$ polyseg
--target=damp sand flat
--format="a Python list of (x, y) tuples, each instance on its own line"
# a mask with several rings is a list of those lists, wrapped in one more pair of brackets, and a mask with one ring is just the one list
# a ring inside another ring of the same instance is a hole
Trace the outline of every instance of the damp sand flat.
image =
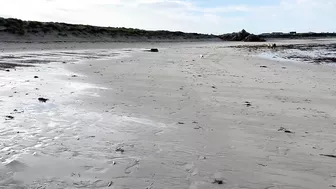
[[(43, 82), (29, 81), (33, 86), (27, 89), (18, 87), (14, 90), (9, 86), (13, 79), (0, 78), (6, 89), (2, 88), (1, 97), (3, 119), (1, 130), (1, 155), (3, 164), (0, 169), (1, 179), (0, 186), (7, 188), (27, 187), (66, 188), (237, 188), (329, 188), (336, 184), (336, 166), (334, 138), (336, 118), (335, 70), (329, 66), (280, 62), (252, 57), (230, 48), (223, 48), (220, 43), (210, 44), (196, 44), (162, 45), (159, 53), (151, 53), (138, 50), (128, 51), (126, 55), (119, 58), (105, 57), (101, 60), (80, 59), (72, 64), (53, 63), (39, 66), (40, 79), (46, 78)], [(4, 73), (19, 78), (31, 71), (29, 78), (37, 74), (36, 67), (19, 70)], [(19, 98), (15, 94), (25, 94), (26, 91), (33, 94), (21, 103), (16, 103)], [(62, 76), (49, 75), (59, 65), (63, 65), (57, 73)], [(41, 96), (51, 99), (45, 103), (41, 103), (36, 100)], [(7, 120), (6, 115), (14, 116), (14, 120)], [(40, 92), (33, 90), (38, 85)], [(48, 71), (48, 66), (56, 66)], [(22, 77), (22, 82), (28, 79)]]

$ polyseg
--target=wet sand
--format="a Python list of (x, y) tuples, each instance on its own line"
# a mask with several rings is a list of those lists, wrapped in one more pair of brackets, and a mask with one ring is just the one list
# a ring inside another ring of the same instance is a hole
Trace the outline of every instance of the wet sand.
[[(158, 45), (160, 53), (143, 52), (141, 48), (86, 50), (63, 52), (57, 51), (24, 52), (25, 61), (29, 55), (35, 59), (54, 60), (47, 64), (38, 64), (31, 67), (1, 72), (1, 113), (3, 117), (0, 128), (1, 140), (0, 152), (2, 163), (0, 170), (0, 187), (7, 188), (186, 188), (194, 189), (213, 188), (331, 188), (336, 185), (335, 133), (336, 129), (336, 95), (335, 88), (336, 70), (331, 66), (268, 60), (245, 54), (220, 43), (187, 43)], [(49, 98), (46, 103), (38, 102), (39, 97)], [(87, 54), (96, 58), (88, 59)], [(23, 60), (18, 57), (10, 59)]]

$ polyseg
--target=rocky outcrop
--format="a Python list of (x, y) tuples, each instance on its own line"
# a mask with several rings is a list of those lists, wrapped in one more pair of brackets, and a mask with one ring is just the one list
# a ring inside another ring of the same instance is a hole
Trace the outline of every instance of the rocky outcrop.
[(256, 35), (252, 34), (251, 34), (245, 38), (244, 41), (247, 42), (262, 42), (266, 41), (266, 40)]
[(222, 40), (229, 41), (238, 41), (255, 42), (262, 42), (266, 40), (256, 35), (250, 33), (243, 29), (243, 30), (237, 33), (236, 32), (234, 33), (228, 34), (224, 34), (220, 36), (219, 36)]

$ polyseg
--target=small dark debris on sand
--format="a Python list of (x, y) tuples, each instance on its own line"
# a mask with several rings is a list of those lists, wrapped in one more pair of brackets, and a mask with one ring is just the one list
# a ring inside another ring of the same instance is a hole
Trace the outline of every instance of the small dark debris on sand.
[(39, 102), (45, 103), (50, 99), (40, 97), (39, 99), (38, 97)]
[(160, 51), (156, 48), (152, 48), (149, 50), (144, 50), (147, 52), (158, 52)]
[(24, 64), (8, 63), (0, 63), (0, 69), (6, 69), (5, 71), (9, 72), (10, 70), (8, 69), (15, 69), (17, 67), (32, 67), (32, 65)]
[(186, 123), (182, 122), (178, 122), (178, 124), (179, 124), (181, 125)]
[(40, 77), (38, 77), (38, 76), (34, 76), (35, 79)]
[(111, 180), (108, 184), (108, 187), (111, 187), (113, 183)]
[(260, 66), (260, 68), (267, 68), (267, 66), (262, 66), (264, 65)]
[(217, 184), (220, 185), (224, 184), (223, 180), (215, 179), (213, 182), (213, 184)]
[(6, 120), (13, 120), (15, 118), (12, 116), (7, 115), (9, 116), (5, 116)]
[(286, 133), (295, 133), (291, 131), (286, 129), (287, 128), (281, 127), (277, 130), (279, 131), (282, 131)]
[(215, 89), (216, 89), (216, 86), (213, 85), (212, 88)]
[(8, 69), (4, 71), (9, 72), (11, 71)]
[(198, 127), (194, 127), (194, 129), (198, 130), (203, 128), (200, 126), (196, 126)]
[(119, 147), (114, 151), (123, 153), (124, 151), (124, 149), (120, 147)]
[(282, 69), (286, 69), (286, 67), (282, 67)]
[(322, 156), (333, 158), (336, 158), (336, 155), (322, 154), (319, 155)]
[(252, 106), (251, 102), (245, 101), (245, 103), (244, 104), (248, 107)]
[(79, 77), (77, 75), (73, 75), (70, 77)]

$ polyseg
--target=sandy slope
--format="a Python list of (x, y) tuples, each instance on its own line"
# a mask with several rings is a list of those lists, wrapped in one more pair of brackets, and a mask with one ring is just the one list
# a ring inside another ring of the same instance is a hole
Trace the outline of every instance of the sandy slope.
[[(1, 140), (1, 155), (4, 163), (0, 170), (0, 187), (9, 188), (25, 187), (40, 188), (186, 188), (194, 189), (199, 188), (330, 188), (336, 184), (336, 158), (321, 156), (320, 154), (336, 155), (335, 146), (336, 114), (335, 69), (331, 67), (288, 62), (277, 62), (244, 55), (227, 48), (218, 43), (210, 44), (173, 44), (160, 46), (160, 53), (150, 53), (137, 50), (127, 51), (127, 57), (96, 61), (89, 60), (75, 64), (65, 64), (71, 72), (63, 73), (62, 79), (41, 83), (41, 87), (53, 91), (44, 95), (54, 95), (49, 103), (36, 105), (45, 108), (53, 105), (57, 107), (49, 111), (42, 110), (39, 114), (23, 105), (25, 111), (19, 119), (2, 121), (1, 135), (11, 137)], [(56, 90), (61, 87), (53, 84), (64, 81), (84, 86), (90, 83), (88, 88), (70, 88), (63, 93)], [(17, 125), (21, 125), (29, 135), (15, 135)], [(20, 150), (25, 152), (16, 156), (5, 154)], [(7, 103), (7, 93), (1, 91), (2, 100)], [(294, 133), (278, 131), (281, 126)], [(223, 184), (212, 183), (215, 179), (222, 180)], [(115, 151), (119, 148), (124, 149), (123, 153)], [(72, 78), (73, 71), (79, 76)]]

